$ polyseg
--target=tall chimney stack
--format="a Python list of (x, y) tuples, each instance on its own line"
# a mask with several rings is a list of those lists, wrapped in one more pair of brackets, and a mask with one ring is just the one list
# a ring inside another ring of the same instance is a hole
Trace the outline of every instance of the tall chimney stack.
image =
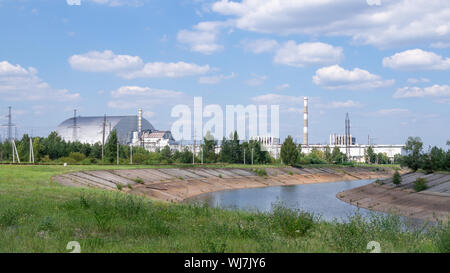
[(142, 110), (140, 107), (138, 110), (138, 132), (141, 133), (142, 129)]
[(306, 97), (304, 97), (304, 121), (303, 138), (303, 143), (304, 145), (308, 146), (308, 98)]

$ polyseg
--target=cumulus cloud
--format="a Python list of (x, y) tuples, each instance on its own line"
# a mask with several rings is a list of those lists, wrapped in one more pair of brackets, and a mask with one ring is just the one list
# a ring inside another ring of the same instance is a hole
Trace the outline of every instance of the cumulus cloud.
[(229, 24), (226, 22), (202, 22), (194, 26), (192, 30), (182, 30), (178, 32), (177, 37), (178, 42), (188, 45), (191, 51), (201, 53), (207, 55), (223, 50), (223, 45), (218, 44), (217, 40), (221, 30)]
[(171, 63), (155, 62), (153, 63), (148, 63), (140, 70), (122, 73), (120, 75), (125, 78), (129, 79), (140, 78), (167, 77), (171, 78), (200, 75), (210, 71), (209, 65), (205, 65), (201, 66), (196, 64), (183, 62)]
[(236, 75), (233, 71), (230, 75), (222, 75), (224, 74), (218, 75), (201, 77), (198, 79), (198, 83), (203, 84), (217, 84), (225, 80), (228, 80), (233, 78), (237, 76)]
[(309, 65), (326, 64), (332, 64), (339, 63), (343, 58), (342, 48), (333, 46), (328, 44), (318, 42), (297, 44), (293, 41), (288, 41), (279, 48), (276, 53), (274, 57), (274, 62), (279, 64), (283, 64), (296, 67), (301, 67)]
[(291, 105), (299, 105), (297, 104), (303, 105), (303, 97), (299, 96), (292, 96), (269, 93), (270, 94), (266, 94), (257, 96), (251, 98), (252, 101), (259, 104), (269, 104), (276, 105), (274, 104), (290, 106)]
[(108, 101), (108, 107), (112, 108), (123, 109), (131, 109), (140, 107), (144, 105), (147, 107), (154, 107), (164, 105), (164, 106), (176, 104), (181, 102), (186, 99), (186, 95), (182, 92), (174, 91), (170, 90), (158, 89), (148, 87), (132, 86), (123, 86), (115, 90), (110, 92), (112, 100)]
[(392, 108), (390, 109), (381, 109), (373, 113), (374, 115), (379, 116), (394, 116), (403, 115), (407, 115), (411, 113), (408, 109), (400, 108)]
[[(83, 2), (91, 2), (97, 4), (105, 5), (113, 7), (116, 7), (125, 5), (134, 6), (138, 6), (142, 5), (142, 1), (140, 0), (83, 0)], [(77, 6), (81, 5), (82, 1), (80, 0), (66, 0), (66, 3), (71, 6)]]
[(404, 44), (408, 44), (425, 40), (431, 42), (450, 42), (450, 36), (450, 0), (416, 0), (382, 1), (377, 0), (363, 1), (346, 0), (342, 1), (324, 0), (308, 0), (302, 1), (280, 0), (246, 0), (238, 1), (222, 0), (215, 2), (212, 6), (212, 10), (233, 19), (234, 26), (240, 29), (262, 33), (268, 33), (285, 35), (294, 34), (347, 36), (352, 38), (355, 43), (370, 44), (379, 47), (387, 47)]
[(241, 44), (245, 51), (247, 51), (251, 52), (255, 54), (258, 54), (266, 52), (271, 52), (275, 50), (278, 46), (278, 42), (274, 40), (268, 39), (259, 39), (255, 40), (245, 40), (241, 41)]
[(0, 61), (0, 98), (3, 100), (34, 100), (32, 101), (40, 100), (63, 101), (76, 100), (80, 98), (80, 93), (72, 93), (66, 89), (56, 89), (52, 87), (37, 76), (38, 71), (34, 67), (25, 68), (19, 65), (14, 65), (6, 61)]
[(313, 77), (313, 82), (317, 85), (322, 86), (328, 89), (347, 89), (354, 90), (372, 88), (378, 88), (392, 85), (394, 82), (394, 80), (384, 80), (379, 76), (371, 73), (365, 70), (358, 68), (351, 70), (347, 70), (343, 68), (338, 65), (330, 66), (318, 69)]
[(91, 51), (87, 53), (78, 55), (74, 55), (69, 58), (69, 62), (72, 68), (78, 70), (88, 72), (118, 72), (128, 70), (135, 70), (140, 68), (143, 66), (143, 62), (140, 57), (136, 56), (122, 55), (118, 55), (114, 54), (111, 50), (106, 50), (102, 52), (96, 51)]
[(275, 89), (279, 91), (290, 88), (290, 85), (287, 83), (283, 84), (282, 84), (275, 87)]
[(71, 6), (75, 5), (79, 5), (77, 6), (81, 5), (81, 0), (66, 0), (67, 4)]
[(415, 87), (405, 87), (397, 89), (397, 91), (393, 94), (393, 98), (410, 98), (417, 97), (415, 98), (430, 97), (446, 97), (450, 96), (450, 86), (446, 85), (434, 85), (425, 88)]
[(258, 86), (264, 84), (264, 83), (268, 78), (267, 76), (263, 75), (258, 75), (253, 73), (252, 76), (252, 78), (245, 81), (246, 84), (250, 86)]
[(445, 70), (450, 69), (450, 58), (444, 58), (432, 52), (425, 51), (420, 49), (413, 49), (397, 53), (390, 57), (385, 57), (383, 60), (383, 66), (401, 70)]
[(193, 63), (179, 62), (163, 63), (165, 62), (156, 62), (144, 63), (140, 57), (127, 55), (117, 55), (108, 49), (102, 52), (96, 51), (92, 51), (85, 54), (74, 55), (69, 58), (69, 62), (72, 68), (80, 71), (91, 72), (110, 72), (127, 79), (161, 77), (179, 77), (200, 75), (209, 71), (210, 69), (209, 65), (198, 65)]
[(407, 81), (409, 83), (415, 84), (418, 83), (426, 83), (430, 81), (428, 78), (408, 78)]
[(352, 100), (348, 100), (346, 101), (334, 101), (327, 103), (320, 103), (316, 105), (316, 107), (321, 108), (333, 109), (342, 108), (349, 108), (362, 107), (362, 105), (360, 102), (356, 102)]

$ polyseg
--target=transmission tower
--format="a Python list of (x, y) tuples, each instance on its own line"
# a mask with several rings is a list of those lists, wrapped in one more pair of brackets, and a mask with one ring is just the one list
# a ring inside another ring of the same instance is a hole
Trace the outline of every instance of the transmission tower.
[(345, 136), (346, 154), (348, 159), (350, 159), (350, 147), (351, 143), (350, 126), (350, 122), (349, 115), (350, 114), (346, 113), (345, 126)]
[(8, 114), (6, 117), (8, 118), (8, 123), (3, 125), (1, 125), (7, 127), (7, 138), (9, 142), (11, 142), (13, 138), (12, 132), (12, 128), (16, 125), (12, 123), (12, 121), (11, 106), (9, 106), (8, 109), (9, 109)]
[(77, 130), (79, 127), (77, 123), (77, 110), (75, 108), (74, 111), (73, 125), (68, 127), (73, 129), (72, 136), (72, 141), (75, 142), (76, 142), (78, 138), (77, 134)]

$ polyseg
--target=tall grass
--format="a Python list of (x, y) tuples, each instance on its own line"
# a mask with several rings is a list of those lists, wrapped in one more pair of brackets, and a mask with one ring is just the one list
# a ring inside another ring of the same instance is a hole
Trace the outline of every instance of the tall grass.
[(342, 222), (326, 222), (309, 213), (286, 208), (280, 204), (276, 204), (270, 213), (221, 210), (203, 205), (162, 203), (117, 191), (104, 191), (96, 189), (83, 189), (64, 187), (51, 182), (50, 177), (63, 170), (48, 166), (31, 166), (24, 168), (0, 168), (0, 252), (66, 252), (66, 246), (69, 241), (79, 241), (82, 252), (368, 252), (366, 246), (369, 241), (379, 241), (383, 252), (448, 252), (450, 243), (449, 226), (443, 224), (418, 232), (403, 229), (400, 219), (394, 216), (373, 216), (365, 218), (355, 215)]

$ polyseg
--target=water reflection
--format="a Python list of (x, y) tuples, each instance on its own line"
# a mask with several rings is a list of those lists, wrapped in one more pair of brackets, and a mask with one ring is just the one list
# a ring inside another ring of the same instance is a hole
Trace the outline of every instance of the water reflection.
[(269, 212), (272, 208), (272, 204), (281, 202), (287, 207), (300, 209), (320, 215), (322, 219), (327, 220), (346, 218), (350, 215), (354, 214), (358, 211), (363, 215), (368, 215), (371, 211), (364, 209), (359, 209), (355, 206), (346, 203), (336, 198), (336, 193), (368, 184), (375, 180), (359, 180), (357, 181), (349, 181), (326, 183), (316, 184), (285, 186), (246, 189), (242, 189), (208, 193), (197, 196), (189, 201), (227, 209), (234, 209)]

